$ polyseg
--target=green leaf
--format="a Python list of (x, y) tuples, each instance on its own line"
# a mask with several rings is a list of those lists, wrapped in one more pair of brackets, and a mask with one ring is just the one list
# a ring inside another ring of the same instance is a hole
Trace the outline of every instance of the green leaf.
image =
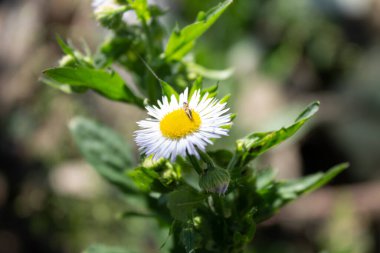
[(65, 55), (60, 59), (59, 63), (59, 67), (79, 67), (77, 66), (92, 68), (92, 58), (88, 55), (91, 55), (89, 53), (85, 56), (79, 51), (74, 48), (69, 42), (67, 43), (58, 35), (57, 34), (56, 39), (61, 49)]
[(252, 239), (256, 231), (256, 224), (253, 218), (254, 213), (256, 212), (256, 208), (251, 208), (250, 210), (239, 219), (239, 223), (237, 225), (234, 230), (233, 239), (235, 245), (244, 245), (250, 242)]
[(69, 55), (75, 58), (74, 50), (75, 51), (72, 47), (71, 47), (58, 35), (56, 35), (56, 39), (62, 51), (67, 55)]
[(257, 133), (253, 133), (249, 135), (242, 139), (237, 140), (237, 152), (238, 158), (237, 167), (243, 166), (256, 157), (282, 142), (286, 140), (297, 132), (319, 109), (319, 102), (313, 102), (298, 116), (294, 124), (290, 125), (291, 126), (281, 128), (280, 130), (267, 132)]
[(196, 41), (203, 33), (207, 31), (210, 26), (214, 23), (233, 1), (234, 0), (226, 0), (210, 10), (206, 13), (203, 12), (199, 14), (197, 19), (194, 23), (189, 25), (185, 27), (181, 30), (172, 32), (165, 50), (164, 55), (167, 60), (181, 60), (193, 47)]
[(133, 161), (129, 145), (120, 136), (110, 129), (100, 125), (94, 121), (80, 117), (77, 117), (70, 121), (69, 127), (73, 137), (81, 152), (84, 157), (93, 167), (96, 171), (108, 181), (122, 190), (127, 193), (136, 193), (137, 189), (132, 181), (125, 173), (126, 169), (132, 166)]
[(221, 98), (219, 102), (220, 104), (227, 103), (228, 102), (231, 96), (231, 94), (229, 94), (225, 95), (222, 99)]
[(255, 198), (254, 202), (258, 211), (255, 214), (255, 220), (259, 222), (266, 220), (275, 214), (281, 207), (294, 200), (325, 185), (348, 167), (348, 163), (344, 163), (335, 166), (326, 172), (324, 173), (320, 172), (315, 174), (298, 179), (284, 182), (269, 182), (259, 189), (257, 189), (257, 196), (253, 196)]
[(136, 14), (141, 21), (146, 22), (150, 20), (151, 16), (147, 0), (128, 0), (129, 3), (131, 7), (135, 10)]
[(128, 172), (128, 176), (134, 181), (138, 188), (142, 190), (143, 191), (149, 192), (151, 189), (153, 183), (159, 180), (159, 174), (153, 170), (142, 167), (138, 167)]
[(215, 97), (217, 93), (219, 86), (219, 85), (217, 82), (216, 84), (202, 90), (201, 93), (202, 96), (207, 93), (208, 93), (208, 97)]
[(195, 208), (199, 206), (205, 198), (205, 196), (199, 193), (193, 189), (189, 187), (183, 187), (179, 189), (172, 192), (168, 194), (167, 199), (168, 197), (167, 207), (169, 208), (170, 212), (174, 219), (185, 222), (190, 218)]
[(202, 88), (203, 77), (201, 76), (200, 76), (192, 83), (191, 88), (189, 94), (189, 98), (193, 97), (192, 96), (195, 92), (195, 91), (203, 89)]
[(166, 193), (172, 190), (177, 187), (177, 183), (181, 177), (180, 169), (164, 159), (153, 160), (151, 156), (144, 159), (139, 167), (135, 168), (127, 173), (128, 175), (134, 182), (138, 188), (145, 192), (152, 192)]
[(82, 93), (87, 91), (87, 88), (83, 87), (81, 87), (71, 86), (67, 84), (63, 84), (54, 80), (55, 79), (48, 78), (44, 76), (43, 76), (38, 80), (52, 87), (60, 90), (63, 92), (70, 94), (75, 92), (76, 93)]
[(133, 253), (133, 252), (128, 250), (117, 247), (114, 247), (102, 245), (91, 245), (91, 246), (87, 248), (87, 249), (82, 252), (85, 253)]
[(335, 166), (325, 173), (320, 172), (303, 178), (289, 181), (282, 183), (279, 187), (279, 194), (285, 198), (289, 198), (291, 199), (315, 190), (325, 185), (343, 171), (349, 167), (349, 163), (343, 163)]
[(81, 67), (76, 68), (70, 67), (61, 67), (57, 68), (53, 68), (43, 71), (44, 76), (42, 80), (46, 80), (65, 86), (69, 85), (76, 88), (87, 89), (91, 89), (112, 100), (121, 101), (135, 104), (143, 108), (143, 100), (135, 95), (125, 84), (122, 78), (115, 72), (110, 73), (104, 70), (100, 70)]
[(231, 77), (234, 72), (235, 71), (231, 68), (222, 70), (214, 70), (208, 69), (204, 67), (193, 62), (189, 62), (187, 63), (186, 64), (187, 68), (190, 73), (194, 73), (197, 75), (199, 75), (210, 79), (217, 80), (225, 80)]
[(267, 169), (255, 170), (256, 183), (256, 187), (259, 191), (265, 188), (269, 185), (274, 182), (275, 177), (275, 173), (273, 169), (269, 168)]
[(212, 159), (216, 164), (223, 168), (226, 168), (233, 155), (232, 152), (231, 152), (227, 150), (222, 150), (222, 149), (220, 150), (212, 151), (208, 151), (207, 153)]
[(179, 99), (179, 95), (176, 91), (171, 85), (166, 82), (162, 80), (159, 80), (161, 85), (163, 95), (168, 97), (170, 101), (173, 94), (177, 100)]
[(196, 240), (196, 236), (195, 231), (192, 225), (193, 224), (187, 224), (182, 230), (180, 234), (180, 239), (187, 253), (195, 252), (195, 250), (197, 247)]
[[(122, 56), (126, 54), (132, 50), (132, 45), (136, 39), (130, 35), (119, 35), (108, 39), (100, 46), (99, 51), (95, 54), (94, 59), (94, 63), (98, 68), (102, 68), (110, 65), (115, 61), (119, 60)], [(134, 63), (129, 57), (128, 61)]]

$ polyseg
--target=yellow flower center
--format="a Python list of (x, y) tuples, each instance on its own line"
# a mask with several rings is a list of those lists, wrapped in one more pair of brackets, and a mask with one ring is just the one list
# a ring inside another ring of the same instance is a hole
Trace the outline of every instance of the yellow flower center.
[(184, 109), (179, 109), (174, 111), (173, 111), (164, 116), (160, 123), (160, 129), (163, 135), (164, 136), (173, 139), (179, 139), (188, 135), (198, 130), (201, 124), (201, 120), (199, 115), (196, 111), (191, 110), (192, 119), (187, 115)]

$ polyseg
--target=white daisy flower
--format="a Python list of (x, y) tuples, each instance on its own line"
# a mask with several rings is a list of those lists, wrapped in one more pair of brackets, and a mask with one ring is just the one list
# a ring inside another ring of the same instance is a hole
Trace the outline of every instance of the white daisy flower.
[(158, 106), (147, 106), (146, 108), (150, 117), (137, 123), (141, 129), (135, 132), (135, 140), (139, 148), (140, 152), (148, 156), (153, 155), (154, 160), (161, 158), (170, 159), (173, 163), (178, 155), (184, 157), (188, 154), (196, 156), (199, 160), (199, 155), (197, 149), (204, 151), (207, 145), (212, 143), (211, 139), (218, 138), (227, 135), (229, 130), (224, 127), (232, 125), (231, 118), (231, 114), (225, 114), (230, 109), (226, 107), (226, 103), (220, 103), (216, 98), (209, 98), (207, 93), (202, 96), (199, 90), (195, 91), (193, 95), (189, 99), (188, 88), (184, 92), (179, 95), (179, 101), (173, 94), (169, 102), (168, 97), (163, 97), (162, 101), (158, 101)]
[[(123, 7), (115, 0), (93, 0), (92, 3), (92, 7), (96, 16), (101, 16), (106, 13), (116, 11)], [(126, 23), (130, 25), (135, 25), (139, 24), (139, 21), (135, 11), (133, 10), (129, 10), (124, 13), (122, 17), (122, 20)], [(149, 5), (156, 4), (161, 7), (166, 6), (161, 3), (157, 3), (156, 0), (148, 0), (147, 3)]]
[(95, 0), (92, 2), (92, 6), (94, 10), (95, 14), (101, 13), (107, 11), (114, 11), (121, 7), (115, 0)]

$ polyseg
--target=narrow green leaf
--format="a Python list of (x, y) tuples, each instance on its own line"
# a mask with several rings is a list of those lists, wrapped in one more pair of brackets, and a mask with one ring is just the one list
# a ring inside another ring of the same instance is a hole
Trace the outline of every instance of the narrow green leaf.
[(192, 83), (191, 88), (189, 94), (189, 98), (191, 98), (195, 91), (203, 89), (202, 88), (203, 77), (201, 76), (200, 76)]
[(220, 104), (227, 103), (229, 100), (231, 96), (231, 94), (228, 94), (224, 96), (219, 102)]
[(328, 183), (348, 167), (348, 163), (343, 163), (333, 167), (325, 173), (318, 173), (294, 180), (283, 182), (275, 182), (271, 179), (261, 186), (253, 196), (255, 199), (253, 202), (257, 208), (258, 212), (254, 215), (255, 221), (261, 222), (271, 217), (281, 208), (288, 203), (297, 199), (304, 195), (313, 191), (327, 184)]
[(160, 79), (159, 81), (160, 81), (161, 86), (163, 95), (167, 96), (170, 100), (172, 96), (173, 94), (177, 100), (178, 98), (179, 100), (179, 95), (176, 91), (171, 85), (164, 81)]
[(188, 62), (190, 63), (186, 63), (186, 65), (188, 69), (188, 71), (207, 78), (215, 80), (225, 80), (231, 77), (234, 72), (235, 71), (231, 68), (222, 70), (214, 70), (208, 69), (204, 67), (193, 62)]
[(180, 234), (180, 239), (187, 253), (195, 252), (196, 246), (195, 237), (195, 231), (192, 225), (190, 224), (189, 224), (183, 228)]
[(239, 156), (239, 161), (238, 166), (242, 166), (246, 164), (251, 160), (275, 146), (286, 140), (297, 132), (318, 110), (319, 106), (319, 102), (313, 102), (298, 116), (294, 124), (287, 127), (284, 127), (279, 130), (267, 132), (257, 133), (253, 133), (249, 135), (242, 139), (237, 140), (237, 152)]
[(208, 98), (212, 98), (216, 96), (218, 92), (219, 83), (216, 83), (216, 84), (202, 90), (201, 93), (202, 96), (206, 94), (207, 92), (208, 94)]
[(64, 54), (69, 55), (73, 57), (74, 58), (75, 58), (74, 49), (67, 44), (59, 35), (56, 35), (56, 39), (60, 47)]
[(71, 86), (67, 84), (63, 84), (45, 76), (42, 77), (38, 80), (52, 87), (60, 90), (63, 92), (70, 94), (75, 92), (76, 93), (82, 93), (87, 91), (88, 89), (84, 87), (81, 87)]
[(44, 71), (43, 73), (45, 78), (55, 82), (56, 84), (67, 85), (77, 88), (86, 89), (91, 89), (108, 98), (113, 100), (126, 102), (135, 104), (143, 108), (143, 100), (135, 95), (125, 84), (122, 78), (115, 72), (110, 73), (104, 70), (97, 69), (93, 69), (82, 67), (75, 68), (71, 67), (61, 67), (59, 68), (52, 68)]
[(189, 187), (183, 187), (179, 189), (172, 192), (168, 194), (167, 199), (168, 197), (167, 207), (169, 208), (170, 212), (174, 219), (185, 222), (190, 218), (195, 208), (201, 204), (205, 197), (193, 189)]
[(297, 118), (295, 121), (296, 122), (304, 121), (309, 119), (310, 118), (319, 110), (320, 103), (319, 101), (315, 101), (308, 106), (307, 107)]
[(81, 152), (84, 157), (100, 175), (112, 184), (116, 186), (126, 193), (136, 193), (137, 189), (129, 177), (125, 174), (125, 170), (131, 167), (133, 163), (130, 146), (127, 143), (123, 141), (122, 137), (110, 129), (100, 125), (94, 121), (80, 117), (77, 117), (70, 121), (69, 127), (72, 135)]
[(343, 163), (337, 165), (333, 167), (325, 173), (320, 172), (303, 178), (290, 181), (280, 184), (279, 191), (281, 195), (285, 196), (289, 196), (293, 195), (297, 197), (298, 196), (308, 193), (317, 189), (323, 186), (329, 182), (339, 174), (350, 166), (348, 163)]
[(259, 170), (255, 170), (256, 176), (256, 186), (257, 190), (259, 190), (263, 189), (269, 185), (274, 182), (275, 178), (275, 173), (273, 169), (269, 168), (265, 169)]
[(192, 24), (185, 27), (179, 31), (173, 31), (170, 37), (164, 53), (166, 60), (181, 60), (193, 47), (196, 41), (203, 33), (207, 31), (210, 26), (214, 23), (233, 1), (234, 0), (226, 0), (210, 10), (206, 13), (202, 13), (198, 14), (197, 20)]
[(77, 66), (92, 68), (92, 60), (89, 53), (85, 56), (79, 51), (74, 48), (70, 43), (66, 43), (59, 35), (56, 35), (56, 39), (61, 49), (65, 55), (60, 59), (59, 64), (60, 67), (79, 67)]

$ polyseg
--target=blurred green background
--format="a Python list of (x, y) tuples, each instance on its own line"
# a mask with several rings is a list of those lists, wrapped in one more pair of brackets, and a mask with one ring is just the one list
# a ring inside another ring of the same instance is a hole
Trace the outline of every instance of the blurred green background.
[[(289, 206), (273, 219), (259, 227), (255, 238), (247, 252), (274, 253), (284, 252), (309, 253), (380, 253), (380, 6), (380, 0), (237, 0), (197, 44), (194, 57), (207, 68), (235, 68), (234, 77), (220, 83), (221, 96), (229, 92), (233, 94), (231, 101), (232, 111), (238, 114), (230, 137), (216, 143), (216, 147), (232, 146), (235, 139), (253, 131), (272, 130), (290, 122), (301, 108), (313, 100), (321, 100), (321, 110), (300, 135), (271, 151), (256, 163), (258, 167), (272, 166), (277, 172), (279, 178), (292, 178), (324, 170), (340, 162), (348, 161), (352, 166), (327, 187), (312, 194)], [(127, 141), (134, 147), (132, 135), (137, 126), (135, 122), (145, 116), (145, 112), (128, 105), (109, 101), (92, 93), (69, 96), (42, 84), (38, 80), (42, 70), (56, 64), (62, 54), (55, 40), (56, 33), (80, 46), (84, 39), (93, 51), (107, 34), (93, 19), (90, 0), (1, 0), (0, 5), (0, 253), (37, 252), (82, 252), (88, 244), (98, 243), (124, 246), (137, 252), (160, 252), (160, 247), (168, 238), (168, 231), (159, 229), (160, 225), (148, 218), (123, 219), (120, 214), (133, 204), (133, 200), (127, 200), (100, 179), (82, 159), (69, 134), (67, 124), (74, 115), (89, 116), (121, 132)], [(182, 26), (193, 21), (198, 11), (205, 10), (217, 4), (217, 0), (155, 0), (169, 12), (162, 21), (170, 32), (176, 23)]]

